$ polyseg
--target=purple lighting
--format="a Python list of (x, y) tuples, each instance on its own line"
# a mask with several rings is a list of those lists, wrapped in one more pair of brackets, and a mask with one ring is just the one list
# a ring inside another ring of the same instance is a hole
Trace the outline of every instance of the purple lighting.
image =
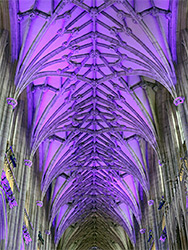
[(0, 220), (1, 224), (0, 229), (0, 242), (4, 241), (5, 243), (5, 249), (7, 249), (8, 232), (8, 224), (7, 224), (8, 222), (7, 217), (6, 198), (4, 192), (4, 191), (0, 186)]
[(180, 96), (180, 97), (175, 98), (173, 102), (175, 105), (176, 106), (180, 105), (180, 104), (184, 103), (185, 98)]
[[(153, 117), (151, 102), (148, 98), (148, 87), (154, 93), (151, 88), (156, 82), (164, 86), (172, 96), (176, 96), (175, 91), (176, 78), (172, 55), (175, 54), (173, 34), (174, 30), (171, 20), (174, 16), (169, 9), (169, 1), (160, 1), (159, 5), (155, 7), (155, 1), (147, 1), (143, 4), (141, 0), (113, 1), (98, 0), (92, 1), (50, 1), (18, 0), (16, 18), (11, 20), (12, 34), (16, 29), (19, 33), (11, 37), (19, 37), (19, 44), (14, 44), (18, 55), (14, 60), (18, 62), (15, 76), (16, 98), (26, 89), (28, 98), (28, 119), (31, 130), (30, 147), (31, 154), (39, 165), (38, 167), (42, 177), (41, 181), (42, 201), (36, 201), (37, 206), (42, 207), (45, 196), (53, 183), (52, 203), (50, 205), (50, 225), (54, 222), (54, 228), (55, 244), (57, 244), (65, 231), (70, 225), (78, 223), (80, 227), (84, 226), (84, 221), (98, 213), (104, 222), (107, 216), (114, 223), (121, 224), (133, 244), (135, 243), (134, 223), (133, 217), (141, 224), (141, 213), (139, 193), (149, 194), (148, 153), (152, 150), (146, 150), (146, 145), (157, 152), (158, 148), (156, 134), (155, 117)], [(9, 98), (9, 102), (14, 108), (16, 100)], [(25, 160), (25, 165), (30, 167), (33, 163), (29, 160)], [(155, 201), (149, 200), (147, 205), (152, 206)], [(167, 40), (172, 37), (170, 47)], [(178, 98), (175, 103), (181, 102)]]
[(30, 160), (25, 159), (24, 162), (26, 166), (31, 167), (32, 165), (32, 161)]
[(141, 230), (140, 228), (140, 233), (143, 234), (147, 231), (145, 230), (147, 229), (143, 228)]
[(26, 244), (26, 245), (30, 244), (28, 243), (32, 241), (32, 240), (29, 233), (27, 228), (25, 224), (23, 224), (23, 228), (22, 233), (23, 231), (23, 237)]
[(3, 170), (2, 169), (1, 182), (2, 187), (6, 194), (10, 209), (11, 209), (16, 206), (18, 205), (16, 200), (14, 196), (8, 181), (6, 177), (5, 171)]
[(188, 209), (188, 194), (186, 197), (186, 209)]
[(7, 98), (7, 103), (8, 105), (12, 105), (13, 109), (17, 106), (17, 102), (16, 99), (12, 98)]
[(44, 206), (43, 205), (43, 202), (41, 201), (36, 201), (36, 205), (40, 207)]
[(149, 200), (148, 203), (149, 206), (151, 206), (155, 203), (154, 202), (153, 200)]
[(166, 238), (167, 238), (166, 227), (166, 225), (163, 230), (163, 232), (160, 238), (160, 241), (165, 242)]
[(160, 238), (160, 241), (165, 242), (166, 238), (163, 234)]

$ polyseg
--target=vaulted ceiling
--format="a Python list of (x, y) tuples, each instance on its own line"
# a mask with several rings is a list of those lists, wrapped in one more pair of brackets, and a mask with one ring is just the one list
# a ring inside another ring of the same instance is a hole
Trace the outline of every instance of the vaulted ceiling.
[[(42, 198), (53, 184), (53, 194), (50, 206), (50, 215), (49, 222), (55, 226), (55, 241), (57, 245), (66, 230), (70, 225), (74, 229), (67, 244), (74, 249), (72, 243), (76, 244), (77, 249), (112, 249), (111, 239), (119, 244), (120, 250), (124, 247), (113, 225), (121, 226), (124, 230), (134, 245), (135, 233), (133, 225), (133, 214), (137, 220), (139, 225), (141, 218), (139, 199), (139, 190), (143, 189), (147, 196), (149, 189), (147, 144), (158, 154), (159, 141), (156, 120), (153, 110), (152, 104), (155, 94), (155, 88), (157, 84), (162, 84), (175, 99), (176, 95), (175, 87), (176, 79), (173, 63), (176, 59), (176, 24), (177, 0), (71, 0), (9, 0), (11, 28), (12, 48), (12, 61), (17, 60), (17, 65), (15, 77), (16, 99), (26, 88), (28, 100), (28, 120), (30, 135), (30, 147), (32, 156), (38, 151), (39, 157), (39, 168), (43, 173), (41, 184)], [(144, 89), (147, 84), (151, 87), (149, 92)]]

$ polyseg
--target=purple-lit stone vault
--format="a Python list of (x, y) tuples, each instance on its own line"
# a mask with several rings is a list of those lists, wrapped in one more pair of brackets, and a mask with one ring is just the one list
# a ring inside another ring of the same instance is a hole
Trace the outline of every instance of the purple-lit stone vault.
[[(83, 1), (74, 0), (36, 1), (32, 0), (28, 1), (20, 0), (16, 6), (15, 12), (11, 14), (12, 37), (17, 37), (19, 42), (15, 44), (12, 40), (12, 59), (18, 59), (17, 69), (15, 77), (16, 92), (15, 99), (27, 88), (28, 106), (28, 125), (31, 130), (31, 151), (33, 156), (38, 149), (39, 155), (39, 170), (43, 172), (41, 186), (43, 199), (53, 181), (55, 185), (49, 221), (50, 226), (56, 218), (55, 241), (57, 245), (67, 227), (77, 222), (81, 227), (84, 221), (96, 214), (100, 214), (104, 221), (109, 218), (123, 227), (134, 244), (135, 238), (133, 223), (133, 213), (140, 224), (141, 214), (138, 193), (145, 191), (147, 195), (149, 189), (147, 152), (146, 148), (148, 144), (157, 152), (158, 148), (153, 116), (146, 90), (147, 86), (151, 87), (151, 92), (157, 83), (161, 83), (175, 99), (176, 95), (175, 90), (176, 79), (173, 63), (176, 59), (175, 42), (175, 29), (176, 11), (174, 11), (174, 1), (148, 1), (132, 0), (107, 1), (103, 0)], [(101, 243), (94, 241), (91, 245), (96, 245)]]
[(23, 224), (22, 232), (23, 234), (23, 238), (27, 246), (29, 243), (29, 242), (33, 241), (32, 240), (29, 233), (27, 228), (25, 224)]

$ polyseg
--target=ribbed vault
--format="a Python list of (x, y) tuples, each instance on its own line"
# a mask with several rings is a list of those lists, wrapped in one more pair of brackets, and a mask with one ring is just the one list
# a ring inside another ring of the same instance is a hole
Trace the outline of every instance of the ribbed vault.
[[(18, 61), (15, 77), (16, 92), (15, 99), (26, 89), (28, 100), (28, 121), (30, 129), (30, 147), (32, 156), (38, 151), (39, 159), (39, 168), (43, 173), (41, 183), (42, 199), (51, 188), (52, 192), (49, 223), (55, 228), (55, 243), (61, 245), (63, 249), (126, 249), (126, 237), (122, 227), (134, 245), (135, 239), (133, 216), (140, 224), (141, 216), (139, 198), (139, 192), (143, 189), (147, 196), (149, 190), (148, 169), (148, 155), (147, 147), (151, 147), (159, 155), (158, 145), (159, 141), (156, 118), (153, 111), (152, 101), (155, 96), (155, 89), (158, 84), (162, 84), (175, 99), (176, 95), (175, 89), (176, 79), (173, 63), (176, 59), (175, 40), (176, 11), (177, 5), (176, 0), (169, 1), (139, 0), (82, 0), (53, 0), (49, 1), (37, 0), (10, 0), (10, 8), (12, 43), (12, 59)], [(150, 92), (146, 91), (146, 86), (150, 86)]]

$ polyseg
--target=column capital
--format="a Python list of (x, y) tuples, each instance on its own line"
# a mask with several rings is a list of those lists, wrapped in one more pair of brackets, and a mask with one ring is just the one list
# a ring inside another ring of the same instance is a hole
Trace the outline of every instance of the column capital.
[(40, 207), (43, 207), (43, 202), (38, 200), (37, 202), (36, 200), (36, 205)]
[(31, 167), (32, 165), (32, 161), (27, 159), (24, 160), (25, 166)]
[(184, 103), (185, 97), (180, 96), (180, 97), (175, 98), (173, 102), (175, 106), (177, 106), (183, 103)]
[(51, 231), (49, 230), (45, 230), (45, 234), (48, 235), (52, 234), (51, 233)]
[(145, 230), (147, 229), (143, 228), (141, 230), (140, 228), (140, 233), (143, 234), (147, 231)]
[(158, 162), (159, 166), (163, 167), (165, 164), (166, 163), (165, 160), (159, 160)]
[(13, 98), (9, 97), (7, 99), (6, 97), (7, 103), (8, 105), (12, 105), (13, 109), (17, 106), (17, 100)]
[(149, 200), (148, 203), (149, 206), (152, 206), (154, 204), (154, 200)]

